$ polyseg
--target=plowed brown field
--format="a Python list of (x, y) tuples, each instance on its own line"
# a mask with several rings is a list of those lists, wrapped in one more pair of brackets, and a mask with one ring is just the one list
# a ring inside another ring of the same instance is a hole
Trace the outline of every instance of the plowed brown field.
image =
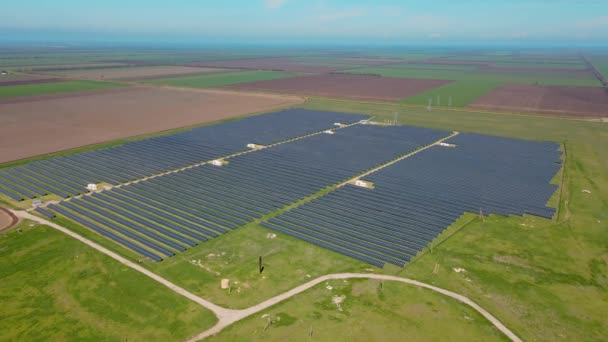
[(466, 107), (481, 109), (501, 110), (515, 112), (528, 112), (546, 114), (578, 116), (601, 117), (608, 117), (608, 93), (605, 89), (598, 87), (547, 86), (508, 84), (496, 88)]
[(244, 83), (225, 87), (230, 89), (291, 94), (355, 99), (389, 101), (395, 101), (452, 82), (447, 80), (393, 78), (367, 75), (345, 74), (324, 74), (318, 75), (304, 76), (273, 80)]
[(241, 94), (223, 91), (172, 89), (140, 86), (111, 91), (41, 99), (36, 101), (0, 104), (0, 163), (112, 140), (187, 126), (258, 112), (268, 111), (301, 103), (303, 99), (295, 97), (263, 94)]

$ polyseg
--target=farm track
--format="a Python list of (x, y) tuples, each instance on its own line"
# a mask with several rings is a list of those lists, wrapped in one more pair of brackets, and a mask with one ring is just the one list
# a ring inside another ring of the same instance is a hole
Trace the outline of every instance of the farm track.
[(454, 292), (412, 279), (386, 275), (354, 273), (328, 274), (315, 279), (246, 309), (236, 310), (224, 308), (202, 298), (173, 283), (151, 271), (68, 229), (54, 223), (28, 213), (24, 211), (15, 211), (14, 214), (18, 217), (31, 220), (51, 227), (82, 242), (92, 248), (114, 259), (124, 265), (141, 273), (165, 286), (174, 292), (191, 300), (211, 311), (217, 316), (218, 322), (211, 328), (189, 339), (189, 342), (198, 341), (218, 333), (226, 327), (243, 319), (270, 307), (307, 290), (325, 281), (339, 279), (374, 279), (400, 282), (429, 290), (449, 297), (471, 307), (483, 316), (495, 327), (512, 341), (521, 342), (521, 339), (496, 318), (469, 298)]

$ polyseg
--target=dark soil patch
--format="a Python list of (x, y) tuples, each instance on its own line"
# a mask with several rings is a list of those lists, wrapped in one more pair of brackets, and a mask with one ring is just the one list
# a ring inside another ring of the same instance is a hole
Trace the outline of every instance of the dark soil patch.
[(515, 112), (528, 112), (544, 114), (595, 117), (608, 117), (608, 92), (600, 87), (547, 86), (515, 84), (507, 84), (496, 88), (467, 106), (471, 108), (501, 110)]
[(346, 74), (322, 74), (296, 77), (290, 78), (239, 84), (225, 87), (230, 89), (267, 92), (284, 93), (301, 95), (356, 99), (388, 101), (395, 101), (453, 82), (448, 80), (393, 78), (368, 75)]

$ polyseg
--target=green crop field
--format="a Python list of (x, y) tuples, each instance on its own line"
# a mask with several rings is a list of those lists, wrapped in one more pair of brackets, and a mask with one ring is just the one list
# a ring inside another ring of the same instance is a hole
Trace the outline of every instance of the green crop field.
[(378, 67), (394, 69), (412, 69), (435, 70), (458, 71), (470, 71), (475, 70), (479, 67), (468, 65), (454, 65), (432, 64), (423, 64), (419, 63), (403, 64), (397, 64), (391, 63), (393, 64), (389, 64), (378, 66)]
[(2, 302), (0, 325), (0, 341), (149, 341), (153, 340), (180, 341), (213, 325), (217, 319), (212, 313), (141, 274), (128, 268), (72, 238), (48, 227), (24, 221), (16, 228), (0, 235), (0, 295)]
[(148, 83), (157, 84), (186, 87), (202, 88), (207, 87), (214, 87), (242, 83), (291, 77), (293, 76), (292, 74), (283, 72), (267, 71), (240, 71), (236, 72), (231, 72), (215, 74), (195, 76), (180, 77), (150, 80)]
[(600, 82), (591, 75), (558, 75), (548, 74), (508, 73), (464, 71), (452, 70), (433, 70), (394, 68), (388, 67), (374, 67), (345, 70), (344, 72), (368, 74), (378, 74), (385, 77), (419, 78), (424, 79), (439, 79), (465, 81), (465, 80), (498, 81), (505, 83), (515, 83), (532, 84), (555, 85), (584, 86), (600, 86)]
[(0, 87), (0, 98), (7, 98), (28, 96), (50, 94), (62, 93), (79, 91), (103, 89), (121, 86), (124, 85), (117, 83), (89, 81), (62, 81), (64, 82), (49, 83), (35, 84), (8, 86)]
[[(213, 341), (312, 341), (400, 341), (404, 340), (419, 341), (436, 341), (443, 340), (466, 341), (503, 341), (507, 340), (488, 321), (471, 308), (453, 300), (432, 292), (404, 284), (387, 281), (351, 279), (353, 280), (334, 280), (318, 285), (286, 302), (263, 311), (231, 326), (208, 340)], [(442, 327), (436, 327), (439, 321)], [(327, 290), (328, 284), (333, 289)]]
[(528, 68), (546, 68), (569, 69), (586, 69), (586, 65), (581, 61), (568, 63), (548, 61), (544, 62), (525, 62), (513, 61), (511, 62), (502, 62), (494, 63), (495, 66), (502, 67)]
[(498, 86), (502, 82), (490, 80), (478, 80), (472, 81), (467, 80), (463, 81), (456, 81), (404, 99), (400, 102), (411, 104), (420, 105), (428, 105), (431, 98), (431, 106), (440, 106), (463, 107), (476, 100), (481, 96)]

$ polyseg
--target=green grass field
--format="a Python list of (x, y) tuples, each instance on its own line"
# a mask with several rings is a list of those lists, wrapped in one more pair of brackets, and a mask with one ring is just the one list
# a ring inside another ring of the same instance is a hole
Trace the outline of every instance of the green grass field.
[(227, 85), (250, 82), (265, 80), (268, 80), (292, 77), (292, 74), (283, 72), (267, 71), (239, 71), (237, 72), (232, 72), (195, 76), (177, 77), (173, 78), (157, 79), (148, 81), (148, 83), (174, 86), (199, 88), (223, 86)]
[(25, 221), (19, 225), (21, 233), (14, 229), (9, 232), (0, 234), (0, 296), (2, 303), (0, 326), (0, 340), (7, 341), (161, 341), (180, 341), (213, 325), (217, 319), (212, 313), (137, 272), (126, 267), (70, 237), (48, 227)]
[(569, 69), (576, 69), (581, 70), (586, 68), (586, 65), (582, 61), (576, 62), (565, 63), (561, 62), (545, 62), (547, 63), (539, 62), (523, 62), (514, 61), (510, 62), (499, 62), (494, 64), (495, 66), (500, 67), (530, 68), (546, 68)]
[(469, 71), (476, 70), (478, 66), (464, 65), (450, 65), (434, 64), (430, 64), (412, 63), (410, 64), (389, 64), (378, 66), (378, 67), (394, 69), (412, 69), (435, 70), (442, 70)]
[[(387, 281), (352, 279), (350, 280), (333, 280), (319, 285), (282, 303), (254, 315), (229, 327), (209, 340), (218, 341), (347, 341), (506, 341), (505, 337), (490, 325), (488, 321), (472, 309), (457, 302), (430, 291), (417, 288), (409, 285)], [(333, 300), (344, 300), (338, 306)], [(328, 284), (333, 289), (327, 290)]]
[(28, 96), (63, 93), (70, 92), (102, 89), (125, 86), (119, 83), (88, 81), (64, 81), (64, 82), (33, 84), (0, 87), (0, 98), (7, 98)]
[[(267, 234), (272, 232), (256, 224), (250, 224), (196, 247), (158, 264), (148, 263), (147, 267), (199, 295), (217, 304), (232, 308), (246, 308), (323, 274), (341, 272), (364, 272), (371, 267), (366, 264), (284, 235), (269, 240)], [(220, 289), (220, 281), (224, 278), (230, 279), (233, 284), (231, 291)], [(261, 275), (258, 270), (258, 256), (263, 256), (265, 269)]]
[(501, 84), (501, 82), (489, 80), (485, 81), (480, 80), (476, 81), (470, 81), (466, 80), (453, 82), (445, 85), (401, 100), (402, 103), (427, 106), (430, 98), (432, 102), (432, 106), (440, 106), (463, 107), (472, 102)]
[(472, 72), (453, 70), (434, 70), (414, 69), (383, 67), (371, 67), (369, 68), (363, 68), (347, 70), (344, 72), (370, 74), (378, 74), (382, 76), (389, 77), (417, 78), (424, 79), (439, 79), (463, 81), (478, 81), (482, 82), (495, 81), (506, 83), (516, 83), (531, 84), (554, 85), (585, 86), (600, 86), (600, 82), (591, 75), (563, 75), (541, 74), (531, 74), (523, 73), (519, 74), (509, 73), (483, 72)]

